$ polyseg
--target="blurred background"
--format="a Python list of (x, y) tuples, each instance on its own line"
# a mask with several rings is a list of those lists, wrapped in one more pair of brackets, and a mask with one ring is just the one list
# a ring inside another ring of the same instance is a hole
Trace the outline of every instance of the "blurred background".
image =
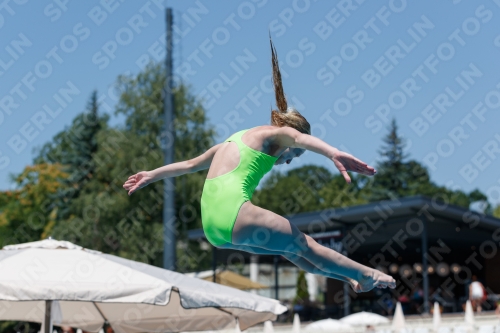
[[(176, 271), (204, 273), (210, 277), (229, 270), (255, 283), (240, 288), (283, 301), (291, 310), (278, 320), (290, 322), (294, 312), (307, 321), (366, 311), (392, 316), (396, 302), (402, 302), (404, 314), (430, 313), (433, 301), (439, 301), (445, 312), (462, 312), (473, 279), (481, 281), (488, 293), (482, 308), (493, 311), (500, 285), (498, 281), (500, 209), (500, 130), (500, 63), (500, 2), (444, 1), (328, 1), (300, 0), (273, 2), (266, 0), (236, 1), (137, 1), (3, 0), (0, 11), (0, 246), (34, 241), (50, 237), (157, 266), (163, 267), (163, 183), (156, 182), (129, 197), (121, 185), (133, 173), (163, 166), (165, 149), (173, 148), (175, 162), (193, 158), (242, 129), (268, 124), (274, 101), (271, 79), (269, 34), (277, 49), (287, 99), (311, 122), (312, 134), (374, 166), (378, 172), (373, 178), (351, 173), (352, 184), (348, 186), (329, 160), (309, 151), (288, 165), (278, 166), (261, 181), (252, 202), (286, 217), (319, 242), (368, 265), (386, 271), (400, 281), (397, 289), (355, 295), (338, 281), (302, 272), (283, 258), (216, 250), (206, 241), (201, 230), (200, 199), (206, 171), (175, 178)], [(174, 124), (165, 124), (164, 103), (167, 7), (172, 8)], [(174, 125), (175, 145), (170, 145), (165, 125)]]

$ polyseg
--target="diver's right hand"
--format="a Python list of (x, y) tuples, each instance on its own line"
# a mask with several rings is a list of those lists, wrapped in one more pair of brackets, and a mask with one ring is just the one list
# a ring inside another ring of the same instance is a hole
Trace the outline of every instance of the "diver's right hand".
[(351, 183), (351, 179), (347, 172), (347, 171), (351, 171), (359, 173), (364, 175), (371, 176), (376, 175), (376, 170), (372, 167), (363, 162), (352, 155), (342, 151), (336, 150), (335, 154), (333, 155), (332, 160), (337, 168), (341, 173), (345, 179), (347, 183)]
[(133, 193), (139, 189), (144, 187), (151, 183), (153, 178), (152, 177), (149, 171), (142, 171), (138, 173), (129, 177), (127, 181), (124, 183), (123, 188), (124, 188), (129, 191), (128, 194), (129, 196)]

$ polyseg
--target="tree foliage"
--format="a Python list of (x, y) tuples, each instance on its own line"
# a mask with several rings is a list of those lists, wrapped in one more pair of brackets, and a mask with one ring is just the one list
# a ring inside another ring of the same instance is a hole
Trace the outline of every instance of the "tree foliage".
[(98, 110), (97, 91), (93, 91), (89, 100), (86, 110), (76, 116), (73, 120), (71, 125), (55, 136), (53, 142), (46, 143), (40, 150), (34, 162), (60, 163), (68, 176), (61, 180), (62, 185), (54, 195), (52, 195), (53, 206), (57, 208), (57, 216), (59, 220), (67, 219), (70, 215), (79, 210), (72, 205), (78, 198), (85, 186), (94, 176), (96, 166), (93, 158), (98, 150), (97, 136), (102, 129), (107, 127), (108, 115), (100, 116)]
[(307, 303), (309, 300), (308, 284), (305, 275), (305, 271), (299, 269), (299, 273), (297, 278), (296, 289), (296, 295), (293, 301), (294, 304), (300, 304)]
[(492, 215), (497, 218), (500, 218), (500, 204), (498, 205), (497, 205), (495, 209), (493, 211)]
[(322, 202), (319, 192), (323, 186), (323, 182), (328, 182), (332, 177), (331, 173), (326, 169), (318, 166), (309, 165), (292, 170), (284, 174), (274, 170), (267, 179), (255, 193), (252, 201), (257, 205), (281, 215), (291, 215), (305, 211), (319, 209)]
[[(471, 202), (479, 200), (486, 200), (486, 196), (478, 190), (474, 190), (468, 194), (460, 190), (454, 190), (438, 185), (431, 181), (429, 173), (426, 167), (417, 161), (412, 159), (408, 160), (409, 154), (405, 154), (406, 144), (405, 139), (399, 136), (397, 122), (393, 119), (388, 129), (388, 133), (383, 140), (384, 144), (379, 152), (383, 160), (376, 165), (377, 174), (367, 184), (359, 194), (369, 202), (378, 201), (417, 195), (422, 195), (437, 199), (455, 205), (468, 208)], [(358, 175), (356, 178), (364, 177)]]
[(281, 215), (292, 216), (299, 213), (324, 209), (334, 207), (341, 207), (362, 204), (368, 202), (358, 195), (361, 189), (362, 180), (351, 176), (352, 182), (349, 186), (340, 174), (334, 175), (329, 170), (324, 167), (313, 165), (307, 165), (282, 173), (274, 170), (267, 179), (262, 184), (256, 192), (252, 200), (255, 204)]
[[(85, 247), (160, 266), (162, 265), (163, 241), (162, 211), (163, 207), (163, 182), (156, 182), (129, 197), (121, 185), (129, 176), (139, 171), (153, 169), (163, 165), (163, 146), (172, 142), (164, 135), (163, 86), (166, 74), (159, 63), (150, 66), (135, 76), (120, 76), (117, 81), (117, 88), (121, 93), (115, 113), (125, 117), (125, 125), (115, 127), (108, 126), (108, 115), (100, 115), (96, 92), (92, 93), (85, 111), (77, 115), (69, 127), (57, 134), (52, 141), (42, 146), (34, 161), (46, 165), (59, 165), (62, 171), (53, 177), (58, 187), (43, 195), (47, 202), (52, 203), (51, 210), (46, 212), (46, 222), (50, 213), (56, 216), (40, 229), (46, 232), (32, 233), (16, 242), (40, 239), (49, 234), (58, 239), (64, 239)], [(174, 89), (175, 121), (172, 125), (175, 131), (175, 161), (192, 158), (204, 152), (213, 145), (215, 131), (208, 121), (202, 105), (189, 91), (189, 87), (181, 86)], [(188, 243), (185, 239), (187, 229), (201, 227), (199, 202), (206, 171), (179, 177), (175, 180), (177, 224), (179, 245), (178, 254), (179, 271), (207, 268), (209, 253), (201, 252), (199, 244)], [(2, 213), (5, 205), (17, 206), (30, 203), (13, 203), (7, 199), (8, 193), (2, 193)], [(22, 223), (23, 218), (19, 217), (9, 224)], [(20, 174), (19, 179), (27, 178), (25, 174)], [(5, 220), (13, 220), (10, 215)]]
[(50, 229), (55, 223), (55, 211), (51, 206), (50, 196), (54, 194), (63, 186), (59, 180), (67, 178), (67, 174), (63, 172), (61, 164), (50, 164), (44, 163), (31, 166), (27, 166), (21, 173), (13, 178), (17, 188), (15, 190), (0, 192), (0, 244), (4, 245), (28, 242), (41, 239), (50, 236)]

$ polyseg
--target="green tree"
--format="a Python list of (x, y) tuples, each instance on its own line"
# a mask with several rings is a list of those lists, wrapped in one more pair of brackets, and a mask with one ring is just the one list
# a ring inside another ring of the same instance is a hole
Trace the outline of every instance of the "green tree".
[(41, 163), (45, 162), (54, 163), (59, 163), (64, 166), (64, 170), (69, 176), (61, 180), (63, 186), (61, 186), (56, 194), (52, 196), (54, 205), (57, 209), (58, 219), (66, 219), (68, 216), (77, 212), (72, 206), (74, 201), (80, 194), (86, 183), (93, 178), (96, 168), (93, 157), (96, 153), (98, 149), (97, 136), (102, 129), (107, 127), (108, 115), (100, 116), (98, 110), (97, 91), (93, 91), (87, 105), (86, 111), (79, 114), (74, 118), (70, 127), (59, 133), (54, 137), (53, 141), (46, 144), (40, 149), (38, 155), (35, 159), (35, 163)]
[(350, 174), (351, 180), (351, 184), (347, 184), (343, 176), (338, 174), (329, 182), (325, 184), (319, 194), (324, 198), (324, 201), (320, 208), (322, 209), (326, 209), (334, 207), (345, 207), (364, 204), (368, 202), (365, 198), (360, 195), (366, 183), (370, 181), (366, 176), (358, 176), (354, 174)]
[[(35, 159), (36, 164), (33, 168), (47, 167), (53, 169), (51, 181), (39, 176), (32, 176), (33, 170), (28, 170), (17, 176), (19, 190), (0, 193), (0, 240), (4, 245), (8, 238), (11, 243), (36, 240), (51, 235), (55, 238), (71, 241), (85, 247), (160, 266), (162, 265), (163, 239), (162, 209), (163, 205), (163, 182), (157, 182), (129, 197), (121, 185), (130, 175), (143, 170), (150, 170), (163, 165), (163, 146), (169, 143), (169, 138), (165, 138), (163, 110), (163, 87), (165, 80), (165, 73), (161, 64), (151, 65), (135, 76), (120, 76), (117, 81), (117, 88), (122, 92), (116, 108), (116, 115), (125, 116), (125, 125), (112, 128), (107, 125), (108, 115), (99, 115), (96, 91), (92, 94), (85, 112), (77, 115), (69, 127), (55, 136), (52, 141), (42, 146)], [(186, 242), (186, 230), (201, 227), (200, 208), (199, 203), (206, 171), (179, 177), (175, 183), (178, 242), (178, 264), (181, 271), (208, 268), (211, 254), (201, 250), (198, 242)], [(204, 152), (214, 144), (215, 129), (208, 122), (205, 111), (201, 104), (190, 92), (189, 87), (181, 85), (174, 90), (175, 119), (173, 124), (175, 132), (175, 161), (190, 159)], [(36, 228), (25, 231), (27, 216), (36, 210), (45, 223), (38, 223)], [(36, 192), (37, 201), (46, 203), (42, 211), (33, 200), (24, 200), (35, 196), (29, 192), (42, 186), (51, 185), (50, 190)]]
[[(115, 113), (126, 115), (125, 130), (128, 137), (134, 137), (136, 141), (137, 153), (145, 165), (131, 165), (130, 170), (134, 173), (138, 171), (156, 168), (163, 165), (163, 155), (162, 148), (164, 144), (169, 144), (170, 138), (165, 138), (164, 125), (163, 90), (165, 79), (165, 73), (161, 64), (149, 66), (135, 77), (120, 77), (119, 82), (119, 89), (123, 91)], [(175, 161), (185, 160), (198, 156), (214, 145), (215, 127), (209, 124), (203, 105), (189, 92), (189, 87), (181, 85), (174, 89), (174, 122), (173, 127), (175, 134)], [(186, 266), (180, 270), (194, 269), (201, 259), (206, 259), (205, 254), (199, 254), (199, 245), (188, 243), (186, 239), (186, 231), (193, 228), (201, 228), (201, 221), (200, 198), (207, 170), (171, 179), (176, 188), (176, 209), (178, 225), (179, 255), (178, 263)], [(154, 216), (153, 221), (162, 221), (161, 217), (163, 201), (163, 182), (157, 182), (151, 192), (156, 193), (157, 201), (160, 205)], [(141, 199), (138, 195), (136, 206), (145, 207), (150, 202), (150, 198)], [(158, 239), (159, 252), (163, 251), (162, 239)]]
[(500, 203), (499, 206), (498, 204), (494, 210), (493, 209), (492, 215), (497, 218), (500, 218)]
[[(71, 212), (54, 227), (53, 234), (83, 246), (160, 266), (162, 265), (163, 241), (162, 211), (163, 205), (163, 182), (156, 182), (129, 197), (121, 186), (129, 176), (139, 171), (154, 169), (163, 165), (163, 146), (169, 143), (169, 139), (164, 136), (163, 86), (166, 77), (161, 64), (150, 66), (135, 76), (120, 76), (117, 81), (117, 89), (122, 92), (116, 108), (116, 114), (125, 116), (125, 125), (115, 128), (102, 127), (96, 134), (97, 149), (92, 155), (93, 174), (79, 190), (79, 196), (71, 199)], [(178, 245), (178, 262), (180, 271), (192, 270), (208, 264), (209, 253), (201, 252), (199, 244), (186, 242), (186, 231), (191, 228), (201, 228), (200, 207), (199, 203), (206, 171), (178, 177), (175, 181)], [(174, 91), (175, 118), (173, 126), (175, 133), (175, 161), (190, 159), (204, 152), (214, 144), (215, 131), (208, 121), (201, 103), (191, 94), (187, 86), (179, 86)]]
[(477, 201), (482, 201), (486, 202), (485, 213), (491, 215), (492, 215), (493, 211), (493, 209), (491, 205), (488, 201), (488, 200), (487, 196), (478, 189), (475, 189), (468, 194), (468, 198), (470, 203)]
[(40, 331), (41, 327), (40, 323), (28, 322), (6, 321), (2, 321), (4, 322), (0, 322), (0, 332), (5, 333), (36, 333)]
[(257, 205), (281, 215), (291, 215), (303, 212), (317, 210), (323, 205), (324, 199), (321, 195), (321, 189), (334, 178), (326, 168), (313, 165), (307, 165), (289, 171), (285, 173), (277, 171), (272, 171), (268, 178), (263, 182), (259, 188), (254, 194), (252, 201)]
[(51, 207), (51, 202), (50, 197), (58, 191), (62, 186), (60, 180), (65, 179), (68, 175), (62, 171), (62, 166), (59, 164), (38, 164), (26, 167), (19, 175), (12, 177), (17, 189), (10, 191), (0, 192), (0, 244), (4, 245), (21, 243), (33, 241), (49, 236), (50, 231), (55, 222), (55, 211)]
[(385, 144), (379, 152), (383, 160), (376, 166), (377, 173), (374, 179), (371, 183), (370, 201), (376, 201), (394, 198), (404, 195), (408, 188), (408, 178), (407, 169), (405, 166), (405, 159), (409, 157), (404, 152), (406, 142), (398, 133), (398, 127), (395, 119), (393, 119), (390, 125), (388, 135), (382, 139)]
[(293, 304), (301, 304), (309, 302), (309, 297), (308, 286), (307, 281), (305, 275), (305, 271), (301, 270), (299, 270), (296, 287), (296, 295), (293, 301)]
[[(389, 132), (383, 140), (385, 144), (379, 152), (383, 160), (376, 165), (377, 173), (374, 177), (368, 178), (358, 175), (352, 178), (359, 180), (358, 184), (360, 189), (359, 193), (360, 203), (364, 200), (371, 202), (382, 200), (388, 200), (407, 196), (422, 195), (441, 200), (449, 204), (457, 205), (468, 209), (471, 202), (479, 200), (486, 200), (486, 196), (477, 189), (468, 194), (459, 190), (452, 190), (443, 186), (439, 186), (431, 181), (429, 173), (426, 167), (414, 159), (408, 160), (409, 155), (404, 153), (405, 147), (405, 141), (398, 133), (398, 127), (394, 118), (389, 127)], [(491, 212), (491, 207), (488, 205), (488, 212)]]

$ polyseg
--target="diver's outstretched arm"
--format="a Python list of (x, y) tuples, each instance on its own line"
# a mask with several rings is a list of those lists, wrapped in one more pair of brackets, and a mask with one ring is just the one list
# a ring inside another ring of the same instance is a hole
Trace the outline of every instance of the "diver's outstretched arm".
[(308, 134), (304, 134), (290, 127), (280, 127), (275, 130), (274, 137), (279, 144), (283, 146), (309, 150), (325, 156), (332, 160), (337, 168), (341, 173), (346, 181), (350, 184), (351, 180), (347, 172), (347, 171), (351, 171), (370, 176), (374, 175), (376, 171), (373, 167), (369, 166), (365, 163), (353, 156), (336, 148), (331, 146), (320, 139)]
[(139, 189), (144, 187), (156, 181), (166, 178), (176, 177), (182, 175), (202, 170), (209, 168), (215, 154), (220, 147), (221, 143), (212, 147), (198, 157), (188, 160), (174, 163), (166, 165), (150, 171), (142, 171), (129, 177), (122, 187), (129, 191), (127, 195), (130, 195)]
[(208, 169), (210, 166), (212, 162), (213, 158), (215, 154), (218, 150), (221, 147), (222, 143), (215, 145), (209, 149), (203, 154), (199, 156), (188, 161), (190, 164), (190, 173), (202, 170)]

